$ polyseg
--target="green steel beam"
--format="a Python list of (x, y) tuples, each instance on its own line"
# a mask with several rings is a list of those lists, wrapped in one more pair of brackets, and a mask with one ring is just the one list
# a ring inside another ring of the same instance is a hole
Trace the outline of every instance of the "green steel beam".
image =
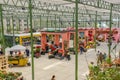
[[(73, 13), (72, 9), (70, 10), (65, 7), (62, 7), (61, 9), (58, 9), (56, 10), (55, 8), (51, 8), (51, 9), (49, 7), (46, 9), (45, 7), (44, 9), (42, 7), (36, 6), (36, 7), (33, 7), (33, 10), (38, 10), (39, 11), (40, 10), (48, 11), (48, 10), (52, 12), (59, 12), (60, 14), (61, 12), (66, 12), (66, 13)], [(14, 12), (16, 8), (17, 11), (18, 9), (22, 10), (22, 8), (25, 8), (26, 10), (29, 10), (29, 8), (28, 7), (24, 7), (24, 6), (14, 6), (14, 5), (10, 5), (10, 4), (9, 5), (3, 4), (5, 6), (4, 9), (6, 9), (7, 12), (7, 8), (9, 10), (10, 13), (11, 11)], [(12, 9), (12, 8), (14, 8)], [(63, 10), (65, 10), (63, 11)], [(14, 10), (13, 9), (14, 9)], [(24, 10), (23, 11), (24, 11)]]
[(55, 22), (54, 20), (55, 28), (55, 32), (56, 30), (57, 26), (57, 22), (56, 18), (57, 20), (57, 15), (55, 13)]
[(120, 16), (118, 16), (118, 28), (120, 28)]
[(75, 20), (74, 17), (75, 19), (75, 14), (73, 12), (73, 26), (71, 27), (75, 27), (74, 20)]
[(20, 30), (20, 18), (18, 18), (18, 30)]
[(59, 25), (59, 31), (60, 29), (60, 25), (61, 27), (60, 22), (60, 15), (59, 17), (59, 23), (58, 21)]
[(35, 28), (36, 28), (36, 20), (32, 18), (34, 26), (32, 27)]
[(75, 41), (76, 39), (75, 46), (75, 52), (76, 50), (75, 59), (75, 80), (78, 80), (78, 0), (76, 0), (75, 5)]
[[(7, 20), (9, 20), (9, 18), (7, 18), (6, 17), (7, 27), (7, 34), (9, 32), (8, 30), (8, 26), (9, 27), (11, 26), (9, 25), (8, 25), (8, 21)], [(9, 23), (10, 25), (10, 21)]]
[[(96, 10), (95, 21), (95, 38), (94, 36), (95, 44), (95, 53), (96, 51), (96, 33), (97, 25), (97, 21), (98, 17), (97, 19), (98, 14), (97, 16), (98, 12)], [(98, 9), (100, 5), (99, 2), (101, 1), (97, 0), (97, 5)]]
[(53, 20), (51, 18), (51, 27), (53, 27)]
[[(21, 15), (23, 14), (19, 15), (16, 16), (22, 19), (25, 18), (26, 18), (28, 17), (23, 15), (25, 14)], [(42, 14), (34, 16), (33, 17), (33, 18), (37, 18)], [(13, 14), (9, 15), (5, 15), (5, 14), (3, 15), (4, 17), (7, 16), (5, 17), (10, 16)], [(87, 16), (88, 14), (89, 13), (85, 13), (84, 16)], [(72, 15), (67, 15), (65, 16), (69, 16), (74, 17)], [(48, 15), (53, 15), (54, 14), (50, 14)], [(96, 15), (94, 14), (89, 14), (92, 15)], [(78, 15), (82, 14), (84, 13), (81, 13)], [(61, 16), (63, 15), (59, 15), (57, 16)], [(102, 15), (97, 15), (100, 16)], [(45, 14), (47, 13), (43, 13)], [(26, 12), (26, 14), (27, 14), (27, 13)], [(46, 15), (46, 16), (47, 16), (47, 15)]]
[(15, 44), (15, 38), (14, 27), (14, 23), (15, 19), (14, 21), (13, 16), (12, 14), (12, 25), (13, 37), (13, 47)]
[(5, 54), (5, 43), (4, 30), (3, 19), (3, 15), (2, 10), (3, 12), (2, 5), (0, 3), (0, 15), (1, 27), (1, 33), (2, 41), (0, 42), (2, 42), (1, 46), (4, 54)]
[(27, 16), (27, 29), (29, 29), (29, 16)]
[(40, 14), (40, 28), (41, 30), (42, 24), (42, 19), (41, 18), (42, 18)]
[(112, 14), (113, 4), (109, 4), (111, 5), (110, 8), (110, 24), (109, 22), (110, 26), (110, 30), (109, 34), (110, 38), (108, 40), (108, 53), (109, 59), (111, 59), (110, 55), (111, 51), (112, 41), (112, 35), (111, 37), (112, 33)]
[(33, 46), (33, 32), (32, 27), (33, 29), (32, 20), (32, 6), (33, 8), (31, 0), (29, 0), (29, 13), (30, 17), (29, 15), (30, 19), (30, 26), (31, 38), (31, 53), (32, 65), (32, 80), (35, 80), (35, 77), (34, 74), (35, 76), (34, 71), (34, 59)]
[[(111, 3), (103, 0), (99, 0), (99, 3), (100, 4), (97, 4), (98, 2), (95, 0), (79, 0), (79, 4), (81, 4), (93, 7), (97, 7), (97, 8), (110, 10), (110, 5)], [(113, 4), (113, 11), (120, 12), (120, 8), (119, 4)], [(73, 0), (64, 0), (70, 2), (75, 3), (75, 1)], [(99, 7), (97, 6), (99, 5)]]
[(19, 32), (21, 28), (20, 27), (20, 18), (18, 18), (18, 24)]
[(96, 50), (96, 35), (97, 23), (97, 12), (96, 10), (96, 14), (95, 17), (96, 15), (95, 22), (95, 34), (94, 38), (95, 44), (95, 52)]
[[(54, 10), (47, 8), (49, 9), (37, 8), (39, 7), (34, 7), (34, 11), (38, 11), (37, 13), (41, 12), (42, 11), (46, 11), (57, 12), (62, 13), (60, 12), (69, 13), (74, 13), (74, 9), (70, 11), (71, 10), (69, 10), (65, 7), (62, 8), (57, 10), (56, 9), (52, 9)], [(22, 10), (22, 7), (21, 9), (22, 6), (16, 6), (15, 8), (15, 6), (11, 5), (6, 5), (6, 8), (5, 6), (4, 11), (14, 12), (17, 11), (16, 13), (18, 13), (17, 8), (16, 7), (18, 7), (18, 11), (19, 9)], [(94, 14), (95, 12), (96, 11), (88, 10), (89, 14)], [(79, 8), (79, 13), (84, 13), (85, 11), (86, 10), (80, 9)], [(24, 12), (25, 13), (23, 9), (23, 12), (18, 12), (22, 14)], [(28, 10), (27, 6), (26, 8), (25, 6), (25, 10)], [(27, 11), (26, 15), (28, 13)], [(33, 12), (35, 13), (37, 12)], [(15, 9), (16, 9), (16, 10), (15, 11)], [(64, 11), (63, 12), (63, 10), (64, 10)], [(100, 13), (100, 12), (99, 11), (99, 13)]]
[[(51, 7), (49, 8), (52, 9), (53, 9), (59, 6), (61, 6), (57, 9), (61, 8), (60, 9), (62, 8), (67, 9), (72, 9), (69, 7), (63, 7), (63, 5), (69, 4), (73, 4), (71, 3), (66, 3), (58, 4), (52, 3), (44, 2), (37, 0), (32, 0), (32, 2), (34, 6), (32, 7), (41, 7), (42, 9), (47, 8)], [(16, 6), (20, 6), (24, 8), (25, 6), (26, 8), (28, 4), (29, 6), (29, 1), (27, 0), (2, 0), (2, 4), (6, 5), (10, 5), (11, 2), (11, 5)], [(97, 7), (97, 1), (95, 0), (80, 0), (78, 1), (80, 4), (92, 6), (93, 7)], [(104, 0), (98, 0), (100, 1), (99, 5), (100, 7), (98, 8), (106, 9), (110, 10), (110, 2), (108, 2)], [(120, 11), (120, 7), (118, 2), (117, 4), (114, 4), (113, 11)], [(66, 1), (70, 1), (70, 2), (74, 1), (75, 3), (75, 0), (64, 0)]]
[(46, 19), (46, 25), (48, 31), (48, 25), (49, 27), (48, 23), (49, 13), (48, 11), (47, 21)]

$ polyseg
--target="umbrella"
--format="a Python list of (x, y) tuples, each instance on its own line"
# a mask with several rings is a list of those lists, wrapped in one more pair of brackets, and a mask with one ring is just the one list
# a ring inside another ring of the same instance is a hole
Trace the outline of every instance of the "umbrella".
[(27, 48), (21, 45), (16, 45), (12, 47), (11, 46), (10, 51), (18, 51), (21, 50), (19, 51), (23, 50), (22, 51), (26, 49)]

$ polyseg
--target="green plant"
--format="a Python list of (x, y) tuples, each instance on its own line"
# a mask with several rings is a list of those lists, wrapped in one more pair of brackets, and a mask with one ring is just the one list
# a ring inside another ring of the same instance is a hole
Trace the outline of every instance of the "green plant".
[(119, 69), (115, 67), (107, 68), (103, 70), (102, 70), (98, 67), (94, 67), (93, 71), (93, 75), (89, 75), (87, 78), (87, 80), (120, 80), (120, 70)]

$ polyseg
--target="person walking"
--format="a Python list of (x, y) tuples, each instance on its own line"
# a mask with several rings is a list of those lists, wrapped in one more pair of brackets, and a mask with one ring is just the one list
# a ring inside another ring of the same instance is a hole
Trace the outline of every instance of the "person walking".
[(102, 65), (103, 59), (103, 55), (100, 51), (99, 58), (99, 60)]
[(28, 48), (26, 48), (25, 53), (26, 51), (26, 56), (29, 57), (30, 56), (30, 52)]
[(53, 75), (51, 79), (52, 80), (56, 80), (55, 77), (55, 75)]
[(80, 54), (83, 54), (84, 48), (84, 46), (82, 45), (80, 45)]

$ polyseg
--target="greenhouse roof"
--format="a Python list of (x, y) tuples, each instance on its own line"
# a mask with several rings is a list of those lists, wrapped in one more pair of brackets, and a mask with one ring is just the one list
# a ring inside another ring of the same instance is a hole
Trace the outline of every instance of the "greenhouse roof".
[[(44, 16), (44, 17), (49, 15), (50, 17), (57, 15), (62, 17), (64, 12), (64, 16), (73, 16), (73, 13), (75, 13), (75, 0), (32, 0), (33, 9), (32, 13), (33, 13), (34, 18), (39, 18), (37, 17), (41, 15)], [(98, 16), (105, 16), (109, 16), (110, 10), (110, 6), (112, 2), (113, 6), (113, 17), (118, 17), (120, 14), (120, 6), (117, 4), (120, 4), (120, 0), (79, 0), (79, 11), (78, 9), (79, 16), (88, 17), (88, 18), (92, 16), (94, 18), (96, 14), (96, 11), (100, 13), (97, 13)], [(3, 13), (4, 17), (11, 17), (11, 15), (14, 15), (15, 16), (24, 18), (29, 16), (28, 11), (29, 13), (29, 0), (0, 0), (1, 5), (2, 3)], [(103, 18), (105, 17), (101, 17)]]
[[(79, 7), (80, 9), (84, 9), (93, 10), (101, 12), (109, 12), (110, 7), (110, 3), (113, 3), (114, 4), (114, 8), (113, 11), (119, 12), (120, 10), (120, 6), (117, 4), (120, 4), (120, 0), (98, 0), (97, 2), (97, 0), (79, 0)], [(75, 0), (32, 0), (32, 3), (34, 7), (35, 8), (42, 9), (40, 8), (50, 10), (62, 9), (59, 11), (64, 11), (64, 9), (68, 9), (66, 10), (71, 11), (69, 10), (73, 11), (75, 7), (74, 1), (75, 3)], [(16, 10), (18, 10), (17, 6), (22, 7), (22, 11), (24, 7), (28, 7), (29, 1), (30, 0), (0, 0), (0, 3), (5, 5), (9, 5), (13, 6), (12, 5), (16, 7)], [(8, 8), (7, 6), (7, 9), (10, 9), (10, 7)], [(98, 1), (99, 1), (99, 5), (98, 2)]]

